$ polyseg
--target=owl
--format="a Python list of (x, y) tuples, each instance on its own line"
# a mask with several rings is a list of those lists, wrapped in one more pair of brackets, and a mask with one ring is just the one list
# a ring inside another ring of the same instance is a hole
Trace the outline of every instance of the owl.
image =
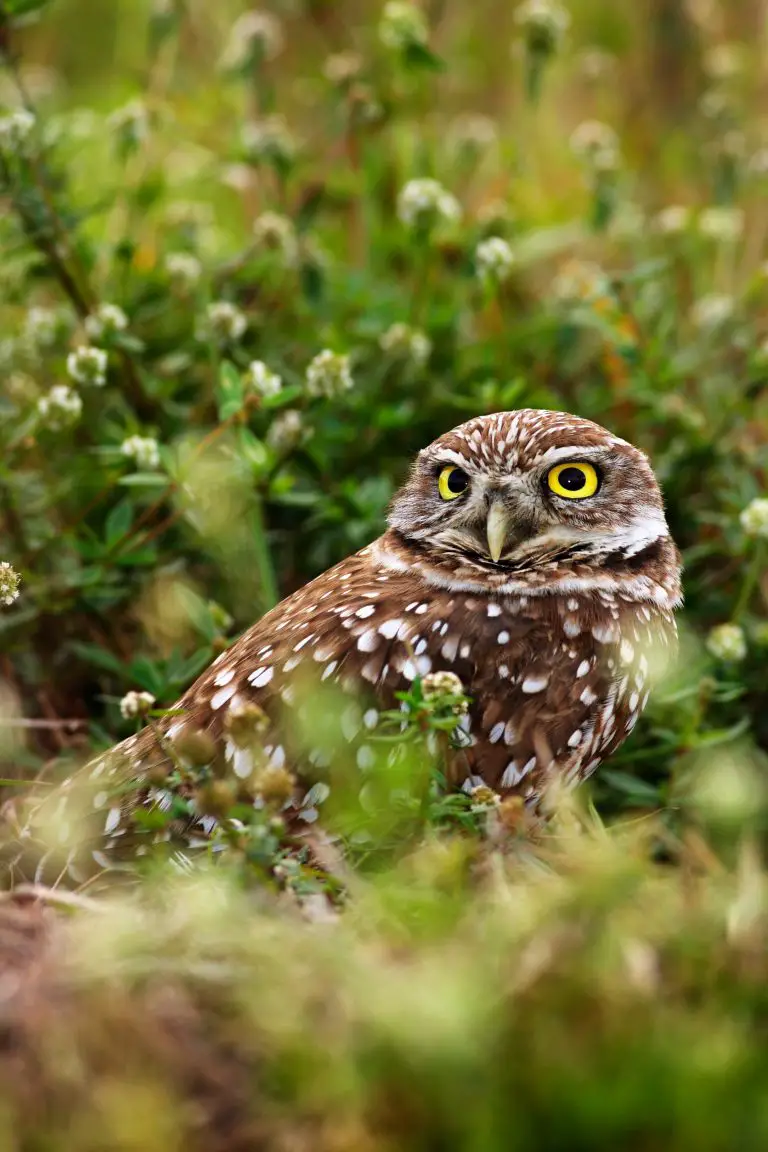
[[(361, 774), (373, 762), (377, 727), (417, 681), (448, 671), (470, 701), (450, 756), (449, 781), (458, 789), (488, 787), (503, 797), (515, 793), (535, 812), (552, 784), (570, 788), (589, 776), (629, 735), (648, 699), (650, 654), (675, 647), (675, 611), (681, 600), (679, 555), (667, 528), (660, 489), (644, 453), (586, 418), (548, 410), (522, 410), (479, 416), (448, 432), (420, 452), (402, 489), (393, 497), (385, 533), (278, 604), (215, 660), (166, 715), (81, 771), (91, 783), (100, 832), (93, 859), (105, 867), (135, 821), (137, 804), (146, 811), (173, 804), (172, 769), (189, 757), (198, 764), (216, 759), (237, 779), (248, 780), (259, 765), (290, 770), (300, 782), (285, 806), (299, 817), (316, 818), (312, 782), (323, 778), (332, 754), (299, 723), (306, 684), (338, 693), (341, 731)], [(179, 835), (186, 844), (204, 842), (216, 819), (193, 809)], [(63, 787), (63, 797), (75, 787), (76, 775)]]

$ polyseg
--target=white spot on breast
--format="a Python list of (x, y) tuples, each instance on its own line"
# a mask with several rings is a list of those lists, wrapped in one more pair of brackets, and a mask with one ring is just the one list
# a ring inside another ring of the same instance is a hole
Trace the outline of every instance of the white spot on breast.
[(374, 728), (377, 724), (379, 715), (377, 710), (373, 708), (366, 710), (363, 716), (363, 722), (366, 728), (370, 730)]
[(445, 640), (441, 648), (441, 654), (447, 661), (454, 661), (457, 655), (459, 642), (459, 637), (453, 636)]
[(322, 673), (321, 680), (324, 681), (329, 678), (333, 674), (336, 669), (338, 665), (338, 661), (330, 661), (326, 666)]
[(359, 609), (355, 613), (358, 618), (364, 619), (369, 617), (375, 613), (376, 609), (376, 605), (367, 605)]
[(404, 621), (400, 618), (385, 621), (379, 625), (378, 630), (381, 635), (388, 639), (393, 639)]
[(283, 671), (288, 673), (298, 667), (302, 661), (302, 658), (298, 656), (290, 656), (283, 665)]
[(507, 644), (510, 638), (510, 634), (507, 630), (503, 630), (498, 633), (497, 638), (497, 642), (500, 644)]
[(379, 645), (380, 639), (376, 629), (370, 628), (360, 634), (357, 639), (357, 648), (363, 652), (374, 652)]
[(371, 747), (367, 745), (361, 745), (358, 749), (356, 755), (356, 760), (358, 767), (364, 770), (373, 767), (375, 760), (375, 756)]
[(522, 691), (527, 694), (534, 694), (543, 690), (549, 683), (549, 675), (542, 675), (540, 676), (531, 676), (524, 678), (522, 685)]
[(246, 748), (235, 748), (233, 758), (232, 769), (235, 775), (241, 779), (247, 779), (252, 774), (254, 767), (253, 758), (250, 749)]
[(578, 746), (581, 742), (582, 738), (582, 733), (580, 729), (576, 729), (569, 737), (567, 742), (569, 747), (574, 748)]
[(108, 793), (105, 791), (100, 791), (93, 797), (93, 807), (96, 809), (103, 807), (106, 803), (108, 799)]
[(634, 655), (634, 647), (628, 640), (622, 640), (620, 648), (620, 653), (621, 659), (625, 662), (632, 662)]
[(108, 835), (115, 831), (120, 823), (121, 815), (121, 811), (120, 807), (112, 807), (109, 811), (106, 818), (104, 828), (104, 834)]
[(259, 688), (267, 685), (272, 680), (274, 672), (271, 667), (262, 667), (257, 669), (249, 675), (248, 680), (254, 687)]
[(415, 614), (420, 614), (422, 615), (428, 612), (429, 606), (427, 603), (422, 603), (417, 606), (415, 610)]
[(487, 615), (491, 618), (500, 616), (502, 611), (500, 606), (496, 603), (490, 603), (487, 608)]
[(277, 745), (274, 749), (269, 758), (270, 765), (275, 768), (283, 768), (286, 760), (285, 751), (282, 745)]
[(498, 674), (500, 677), (505, 679), (509, 677), (509, 667), (505, 664), (500, 664), (498, 668)]
[(590, 660), (584, 659), (579, 665), (576, 672), (576, 677), (580, 678), (584, 676), (589, 672), (591, 664)]
[(566, 636), (572, 638), (578, 636), (581, 632), (581, 626), (578, 621), (572, 618), (566, 618), (563, 623), (563, 630)]
[(600, 643), (608, 644), (616, 638), (615, 628), (610, 624), (597, 624), (592, 627), (592, 636)]
[(210, 701), (210, 706), (213, 710), (217, 710), (230, 700), (236, 691), (236, 686), (232, 685), (221, 689), (213, 695)]
[(504, 733), (505, 723), (502, 721), (495, 724), (491, 729), (489, 735), (489, 741), (492, 743), (496, 743), (500, 741)]
[(314, 639), (314, 636), (311, 634), (303, 638), (294, 646), (293, 651), (296, 652), (300, 651), (307, 643)]
[(504, 741), (507, 746), (514, 744), (517, 738), (517, 733), (512, 721), (508, 721), (505, 726)]
[(572, 612), (578, 610), (579, 606), (579, 601), (575, 598), (569, 598), (566, 605), (568, 610)]
[(581, 692), (580, 699), (585, 705), (590, 706), (597, 698), (597, 694), (588, 687)]
[(466, 659), (470, 656), (471, 648), (469, 644), (465, 644), (461, 646), (459, 653), (461, 657)]
[(221, 687), (225, 686), (231, 682), (235, 675), (235, 669), (229, 669), (219, 672), (215, 677), (213, 682), (215, 686)]

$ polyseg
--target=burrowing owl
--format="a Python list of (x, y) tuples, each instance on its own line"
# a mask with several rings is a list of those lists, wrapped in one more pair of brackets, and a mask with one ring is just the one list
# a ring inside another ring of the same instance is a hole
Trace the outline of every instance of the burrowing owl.
[[(380, 538), (309, 583), (265, 615), (201, 675), (167, 717), (84, 770), (94, 784), (103, 841), (95, 850), (102, 863), (134, 820), (135, 811), (119, 798), (127, 792), (147, 807), (171, 803), (173, 790), (162, 779), (173, 761), (218, 755), (236, 779), (250, 779), (257, 759), (296, 770), (300, 781), (315, 781), (327, 766), (328, 751), (295, 738), (296, 685), (309, 679), (350, 696), (341, 710), (341, 728), (362, 773), (370, 762), (380, 711), (398, 706), (396, 694), (431, 672), (455, 672), (472, 702), (451, 771), (456, 786), (470, 788), (483, 783), (503, 794), (515, 791), (534, 809), (550, 781), (573, 785), (588, 776), (630, 733), (648, 697), (648, 648), (675, 644), (674, 610), (680, 602), (679, 556), (667, 527), (659, 488), (645, 455), (635, 447), (590, 421), (556, 411), (524, 410), (477, 417), (440, 437), (418, 455), (408, 480), (392, 502), (387, 530)], [(183, 834), (191, 839), (210, 829), (212, 819), (192, 806)], [(259, 743), (237, 737), (256, 715), (264, 721)], [(304, 785), (293, 802), (300, 811)]]

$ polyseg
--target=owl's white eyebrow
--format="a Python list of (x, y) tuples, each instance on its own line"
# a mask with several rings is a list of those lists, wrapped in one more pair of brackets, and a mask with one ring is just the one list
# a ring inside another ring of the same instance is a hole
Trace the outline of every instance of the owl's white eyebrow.
[(466, 468), (469, 464), (467, 457), (461, 453), (450, 449), (441, 449), (439, 456), (430, 459), (429, 463), (438, 464), (452, 463), (462, 468)]
[(546, 463), (553, 463), (561, 459), (579, 460), (604, 455), (609, 447), (608, 445), (588, 446), (575, 445), (558, 448), (551, 448), (540, 455), (537, 462)]

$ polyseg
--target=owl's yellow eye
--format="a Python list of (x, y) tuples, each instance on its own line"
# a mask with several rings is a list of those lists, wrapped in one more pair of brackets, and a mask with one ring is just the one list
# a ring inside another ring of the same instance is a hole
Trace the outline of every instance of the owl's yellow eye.
[(440, 473), (438, 481), (438, 491), (443, 500), (454, 500), (465, 492), (469, 486), (469, 478), (463, 470), (455, 466), (446, 466)]
[(587, 498), (595, 494), (599, 486), (599, 477), (595, 468), (590, 463), (569, 461), (558, 465), (551, 469), (547, 476), (547, 484), (550, 490), (557, 495), (567, 499), (578, 500)]

